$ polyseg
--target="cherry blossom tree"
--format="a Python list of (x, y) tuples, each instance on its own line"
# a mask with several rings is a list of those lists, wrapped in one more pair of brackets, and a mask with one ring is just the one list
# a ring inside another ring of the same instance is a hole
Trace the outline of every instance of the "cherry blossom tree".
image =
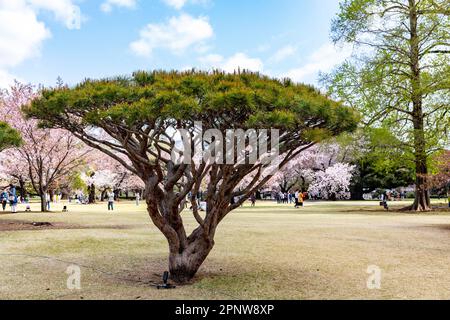
[(81, 176), (83, 180), (84, 180), (88, 187), (89, 197), (89, 203), (95, 203), (96, 197), (96, 191), (101, 191), (101, 202), (104, 198), (104, 195), (108, 189), (114, 188), (116, 176), (112, 171), (108, 170), (98, 170), (98, 171), (87, 173), (89, 174), (83, 173)]
[(330, 200), (334, 200), (349, 199), (350, 197), (349, 189), (353, 172), (355, 171), (355, 166), (343, 163), (337, 163), (323, 171), (319, 171), (315, 173), (313, 181), (309, 187), (308, 192), (312, 197)]
[(324, 143), (326, 144), (317, 145), (302, 153), (281, 170), (276, 173), (266, 186), (274, 190), (283, 192), (283, 193), (291, 191), (294, 188), (298, 188), (306, 191), (311, 183), (314, 181), (316, 173), (323, 172), (331, 166), (347, 160), (339, 145), (334, 143)]
[(433, 161), (435, 168), (435, 173), (430, 176), (430, 184), (433, 189), (437, 190), (441, 194), (448, 193), (450, 190), (450, 150), (444, 150), (434, 157)]
[(45, 195), (53, 193), (59, 180), (77, 170), (85, 161), (85, 156), (91, 151), (69, 132), (56, 129), (39, 129), (36, 120), (26, 119), (21, 111), (21, 107), (29, 103), (36, 95), (33, 87), (16, 82), (11, 88), (2, 94), (1, 113), (1, 120), (7, 123), (21, 133), (24, 145), (5, 151), (2, 155), (2, 164), (7, 176), (19, 182), (22, 193), (25, 188), (25, 183), (29, 182), (34, 190), (41, 197), (41, 210), (46, 212)]
[(142, 180), (136, 175), (128, 171), (124, 173), (126, 174), (122, 174), (122, 178), (120, 179), (120, 183), (116, 185), (115, 192), (118, 193), (122, 191), (124, 191), (128, 198), (128, 193), (131, 192), (142, 194), (145, 189), (145, 185)]
[[(117, 197), (121, 191), (139, 191), (144, 189), (144, 184), (140, 178), (131, 172), (121, 164), (119, 162), (97, 150), (93, 150), (89, 156), (89, 164), (86, 172), (82, 172), (82, 178), (88, 187), (89, 197), (89, 203), (95, 203), (97, 191), (100, 191), (100, 200), (103, 201), (106, 195), (107, 190), (112, 189)], [(125, 158), (123, 161), (127, 161)]]

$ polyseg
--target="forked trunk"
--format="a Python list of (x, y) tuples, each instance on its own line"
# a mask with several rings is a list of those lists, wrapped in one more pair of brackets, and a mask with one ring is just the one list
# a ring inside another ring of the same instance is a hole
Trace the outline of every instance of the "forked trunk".
[(188, 247), (181, 252), (170, 252), (169, 263), (170, 279), (176, 283), (181, 284), (187, 283), (192, 280), (195, 275), (213, 248), (213, 244), (207, 244), (209, 243), (201, 238), (198, 238), (191, 243)]
[[(163, 233), (167, 240), (169, 245), (169, 267), (170, 279), (177, 284), (184, 284), (191, 281), (211, 251), (214, 245), (213, 236), (213, 230), (208, 232), (201, 226), (194, 230), (191, 235), (187, 237), (179, 211), (178, 205), (174, 207), (172, 197), (155, 200), (158, 198), (153, 194), (146, 192), (147, 209), (150, 217), (155, 225)], [(159, 213), (161, 209), (163, 213)], [(215, 222), (214, 226), (218, 225)]]
[(430, 196), (429, 198), (428, 192), (423, 192), (423, 190), (418, 190), (416, 187), (416, 196), (415, 201), (413, 205), (413, 210), (418, 212), (422, 212), (431, 211), (432, 209), (430, 201)]
[(416, 189), (415, 200), (411, 210), (421, 212), (431, 211), (432, 209), (431, 202), (429, 194), (428, 181), (428, 171), (427, 167), (426, 158), (418, 157), (416, 164)]

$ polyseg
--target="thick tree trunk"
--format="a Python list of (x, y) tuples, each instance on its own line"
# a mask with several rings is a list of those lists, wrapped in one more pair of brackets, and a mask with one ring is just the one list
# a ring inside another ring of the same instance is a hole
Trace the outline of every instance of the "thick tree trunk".
[(410, 14), (410, 56), (411, 62), (410, 66), (412, 75), (411, 80), (411, 98), (413, 106), (412, 116), (414, 127), (414, 140), (415, 156), (416, 178), (416, 190), (415, 201), (411, 209), (414, 211), (431, 211), (431, 204), (428, 187), (428, 173), (425, 134), (424, 127), (423, 104), (423, 99), (420, 62), (419, 51), (420, 43), (418, 33), (418, 10), (416, 0), (409, 0)]
[(41, 211), (42, 212), (47, 212), (46, 201), (46, 197), (45, 193), (41, 193), (40, 195)]
[(363, 181), (363, 177), (361, 176), (354, 178), (353, 184), (350, 188), (351, 200), (364, 200), (364, 194)]
[(27, 198), (26, 197), (26, 193), (25, 184), (24, 180), (20, 178), (18, 181), (19, 182), (20, 190), (20, 197), (23, 199)]
[(101, 196), (100, 201), (103, 202), (105, 200), (106, 196), (106, 190), (104, 190), (101, 192)]
[(95, 185), (93, 184), (88, 187), (89, 195), (89, 199), (88, 197), (89, 204), (94, 204), (96, 202), (95, 195), (96, 191), (95, 190)]
[(210, 244), (202, 238), (197, 238), (182, 251), (180, 252), (170, 252), (169, 259), (169, 263), (170, 279), (175, 282), (179, 284), (183, 284), (187, 283), (192, 280), (195, 275), (213, 248), (213, 244)]
[(168, 241), (169, 247), (169, 265), (170, 279), (176, 283), (181, 284), (188, 283), (195, 275), (211, 251), (214, 245), (214, 234), (218, 221), (215, 221), (211, 226), (206, 228), (205, 222), (191, 233), (189, 238), (186, 233), (180, 213), (179, 203), (175, 200), (176, 194), (168, 195), (157, 194), (148, 191), (153, 189), (152, 184), (146, 189), (145, 196), (149, 215), (153, 222), (164, 235)]
[(416, 147), (416, 185), (415, 200), (411, 210), (421, 212), (426, 211), (430, 211), (432, 210), (428, 184), (428, 173), (427, 160), (425, 152), (420, 150), (424, 150), (424, 146), (418, 144)]
[(119, 202), (120, 200), (120, 194), (121, 190), (117, 189), (113, 190), (113, 191), (115, 198), (115, 200)]

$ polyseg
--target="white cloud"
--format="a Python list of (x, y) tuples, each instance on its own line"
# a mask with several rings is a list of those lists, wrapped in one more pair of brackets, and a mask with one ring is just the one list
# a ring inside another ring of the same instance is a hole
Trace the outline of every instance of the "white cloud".
[(56, 19), (64, 24), (67, 28), (72, 29), (80, 27), (81, 14), (79, 8), (73, 4), (71, 0), (0, 0), (0, 87), (9, 84), (14, 77), (8, 70), (33, 57), (39, 56), (43, 41), (51, 37), (50, 31), (43, 22), (38, 20), (38, 13), (42, 10), (48, 11), (54, 14)]
[(206, 17), (201, 17), (195, 18), (186, 14), (182, 14), (177, 17), (173, 17), (165, 23), (157, 24), (149, 24), (140, 31), (140, 38), (130, 44), (131, 50), (136, 54), (142, 56), (150, 56), (154, 49), (160, 48), (167, 49), (175, 54), (184, 52), (188, 48), (197, 45), (200, 49), (205, 41), (213, 36), (213, 29)]
[[(106, 0), (101, 4), (100, 8), (102, 11), (107, 13), (112, 11), (114, 7), (131, 8), (129, 9), (135, 8), (138, 0)], [(210, 0), (162, 0), (165, 4), (177, 10), (181, 10), (188, 2), (195, 4), (206, 3)]]
[(327, 43), (311, 54), (304, 65), (298, 68), (292, 69), (287, 72), (286, 76), (297, 82), (307, 82), (314, 83), (319, 79), (317, 79), (320, 72), (329, 72), (337, 65), (341, 63), (351, 56), (351, 47), (337, 48), (332, 43)]
[(198, 4), (204, 4), (208, 2), (210, 0), (163, 0), (164, 3), (169, 6), (177, 10), (181, 10), (187, 3)]
[(187, 2), (187, 0), (164, 0), (165, 3), (170, 6), (178, 10), (180, 10)]
[(240, 68), (240, 69), (244, 69), (252, 71), (262, 71), (263, 69), (263, 63), (260, 59), (256, 58), (251, 58), (246, 55), (247, 54), (241, 53), (237, 53), (231, 57), (223, 64), (222, 69), (227, 72), (232, 72)]
[(243, 70), (244, 69), (252, 71), (263, 71), (264, 65), (261, 59), (248, 57), (245, 53), (237, 53), (226, 60), (223, 56), (216, 54), (211, 54), (200, 58), (199, 60), (203, 68), (204, 67), (218, 69), (231, 73), (239, 69)]
[(281, 48), (270, 58), (269, 59), (270, 62), (273, 62), (278, 63), (292, 56), (297, 52), (297, 48), (291, 45), (287, 45), (287, 46)]
[(120, 7), (132, 9), (136, 7), (137, 1), (135, 0), (106, 0), (101, 4), (100, 8), (102, 11), (107, 13), (112, 11), (114, 7)]
[(27, 59), (37, 55), (39, 51), (42, 41), (50, 37), (50, 32), (42, 22), (38, 21), (35, 13), (30, 7), (22, 6), (0, 6), (0, 67), (14, 67)]
[[(79, 6), (75, 5), (72, 0), (25, 0), (35, 11), (44, 10), (52, 12), (55, 16), (57, 20), (63, 22), (68, 29), (80, 29), (81, 25), (81, 11)], [(17, 1), (19, 2), (23, 2), (22, 0)]]
[(7, 72), (0, 69), (0, 88), (6, 88), (12, 85), (13, 85), (15, 79), (19, 80), (15, 77)]
[(223, 63), (224, 59), (224, 57), (218, 54), (209, 54), (209, 55), (202, 57), (198, 58), (202, 65), (204, 65), (210, 67), (218, 67)]

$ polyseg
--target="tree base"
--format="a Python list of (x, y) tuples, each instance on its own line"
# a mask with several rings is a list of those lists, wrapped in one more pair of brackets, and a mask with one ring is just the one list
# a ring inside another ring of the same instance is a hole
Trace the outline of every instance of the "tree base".
[(432, 212), (433, 210), (433, 208), (424, 208), (416, 207), (413, 205), (406, 207), (399, 210), (399, 211), (404, 212), (418, 213), (423, 212)]
[(178, 285), (189, 284), (195, 276), (197, 272), (207, 257), (214, 246), (214, 242), (208, 242), (201, 238), (196, 239), (198, 240), (192, 242), (182, 253), (171, 253), (169, 257), (169, 265), (170, 279)]
[(401, 209), (400, 210), (400, 211), (405, 212), (414, 212), (418, 213), (423, 212), (432, 212), (433, 210), (433, 209), (431, 205), (425, 205), (427, 206), (421, 205), (417, 205), (416, 203), (412, 205)]
[(195, 276), (197, 272), (197, 270), (193, 270), (186, 267), (181, 267), (174, 270), (172, 269), (170, 272), (170, 280), (179, 285), (184, 285), (188, 284), (192, 281)]

